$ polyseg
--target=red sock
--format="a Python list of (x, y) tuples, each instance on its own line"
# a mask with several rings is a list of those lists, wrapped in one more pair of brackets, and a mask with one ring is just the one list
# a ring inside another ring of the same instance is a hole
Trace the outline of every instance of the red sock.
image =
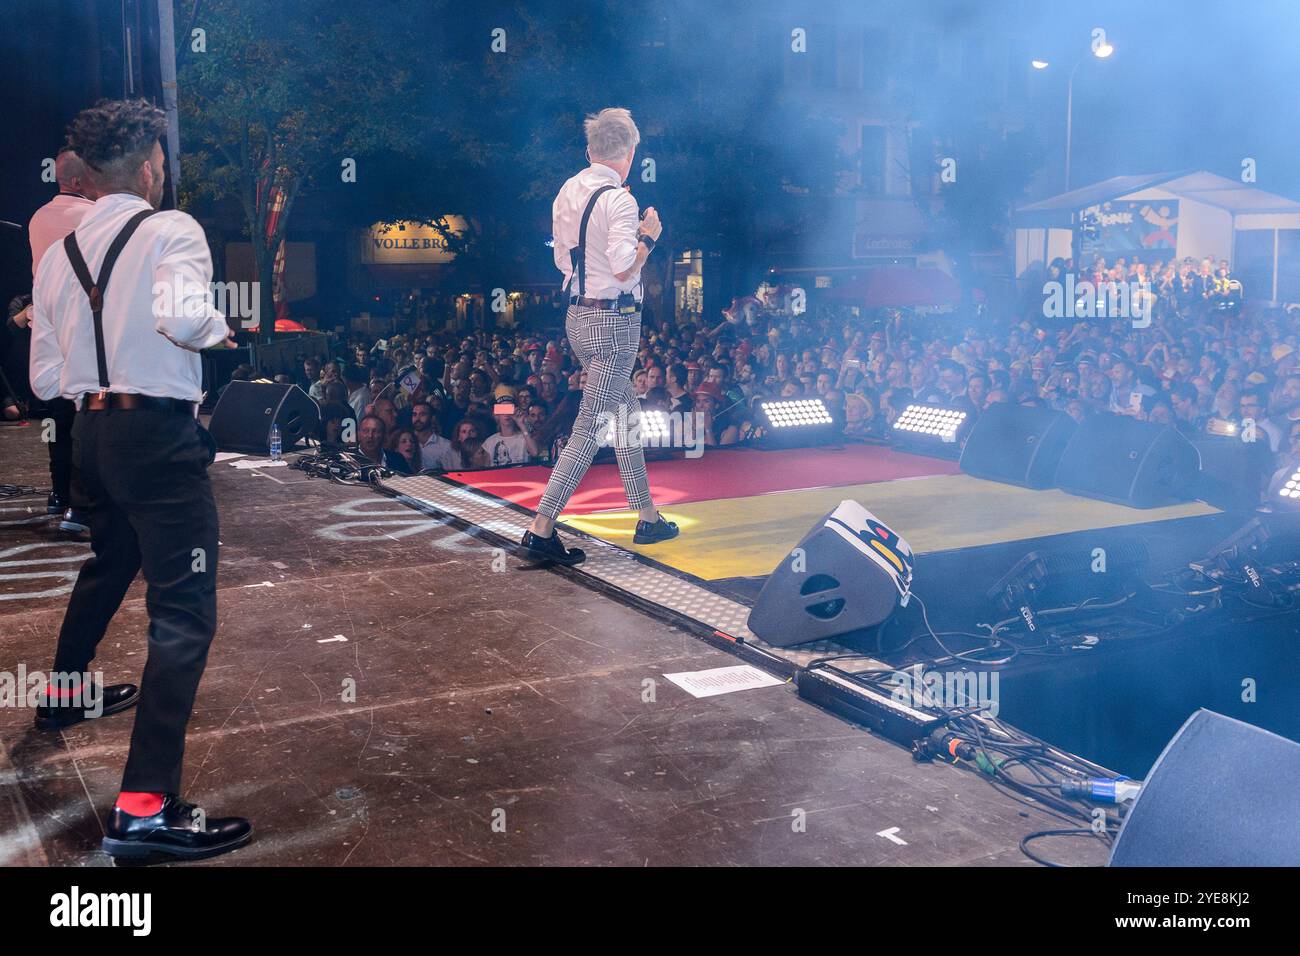
[(72, 688), (61, 686), (52, 688), (47, 685), (46, 692), (47, 699), (54, 698), (69, 699), (80, 693), (81, 687)]
[(119, 794), (115, 807), (132, 816), (152, 816), (161, 810), (163, 803), (163, 794), (150, 792), (128, 792), (124, 791)]

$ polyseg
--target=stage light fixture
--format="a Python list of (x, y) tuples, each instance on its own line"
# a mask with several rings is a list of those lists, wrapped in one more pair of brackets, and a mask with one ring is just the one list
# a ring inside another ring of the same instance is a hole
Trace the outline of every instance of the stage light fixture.
[(928, 405), (914, 404), (907, 406), (893, 424), (893, 432), (896, 440), (931, 455), (956, 458), (961, 454), (960, 442), (973, 423), (967, 410)]
[(645, 437), (660, 439), (670, 436), (670, 424), (667, 414), (663, 411), (651, 409), (642, 411), (641, 430), (643, 437), (643, 443)]
[(756, 421), (763, 431), (761, 446), (771, 448), (808, 446), (829, 443), (837, 439), (839, 428), (823, 400), (819, 398), (805, 399), (762, 400), (756, 403)]
[(1290, 468), (1282, 472), (1273, 482), (1271, 498), (1275, 505), (1288, 509), (1300, 509), (1300, 468)]
[[(640, 423), (636, 430), (642, 445), (653, 447), (668, 447), (671, 440), (671, 423), (666, 412), (655, 409), (642, 409), (640, 413)], [(609, 447), (614, 445), (616, 431), (619, 423), (616, 417), (610, 416), (602, 440), (603, 446)]]
[(809, 425), (830, 424), (832, 419), (822, 399), (805, 400), (773, 401), (763, 402), (761, 406), (772, 427), (781, 428)]

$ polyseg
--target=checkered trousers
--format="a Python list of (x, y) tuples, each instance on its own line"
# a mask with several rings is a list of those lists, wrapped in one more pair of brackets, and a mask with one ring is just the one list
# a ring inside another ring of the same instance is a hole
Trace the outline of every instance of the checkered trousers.
[[(566, 333), (571, 347), (588, 375), (571, 437), (558, 458), (537, 511), (553, 519), (561, 513), (589, 467), (612, 420), (638, 432), (640, 404), (632, 388), (631, 375), (640, 342), (640, 313), (629, 317), (614, 311), (570, 305), (566, 317)], [(614, 440), (617, 463), (631, 509), (639, 510), (652, 505), (641, 442), (631, 440), (623, 427), (614, 427)]]

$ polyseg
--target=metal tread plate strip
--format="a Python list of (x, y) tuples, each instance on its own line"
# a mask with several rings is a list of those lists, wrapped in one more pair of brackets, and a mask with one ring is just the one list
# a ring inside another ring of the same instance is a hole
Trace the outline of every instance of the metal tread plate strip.
[[(580, 566), (565, 570), (579, 579), (589, 579), (649, 609), (667, 611), (670, 616), (696, 623), (698, 630), (714, 632), (739, 650), (747, 647), (752, 653), (741, 655), (785, 676), (819, 658), (851, 652), (850, 648), (832, 641), (821, 641), (792, 648), (777, 647), (761, 640), (747, 626), (749, 607), (717, 593), (677, 573), (670, 573), (639, 555), (559, 523), (557, 528), (566, 547), (582, 547), (588, 556)], [(531, 521), (533, 514), (507, 501), (440, 477), (392, 477), (379, 483), (379, 489), (417, 510), (446, 514), (506, 546), (515, 547)], [(885, 666), (864, 657), (858, 666), (865, 669)]]

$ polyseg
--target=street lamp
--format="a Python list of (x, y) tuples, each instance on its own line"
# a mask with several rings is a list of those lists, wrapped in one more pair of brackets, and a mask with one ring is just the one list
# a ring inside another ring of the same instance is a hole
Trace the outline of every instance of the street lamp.
[[(1085, 55), (1077, 60), (1070, 72), (1067, 84), (1067, 118), (1065, 160), (1065, 178), (1064, 191), (1069, 191), (1070, 185), (1072, 130), (1072, 106), (1073, 82), (1078, 68), (1089, 58)], [(1104, 42), (1091, 49), (1090, 55), (1099, 59), (1108, 59), (1114, 52), (1114, 46), (1108, 42)], [(1050, 61), (1043, 59), (1032, 59), (1031, 66), (1037, 70), (1044, 70), (1050, 66)]]

